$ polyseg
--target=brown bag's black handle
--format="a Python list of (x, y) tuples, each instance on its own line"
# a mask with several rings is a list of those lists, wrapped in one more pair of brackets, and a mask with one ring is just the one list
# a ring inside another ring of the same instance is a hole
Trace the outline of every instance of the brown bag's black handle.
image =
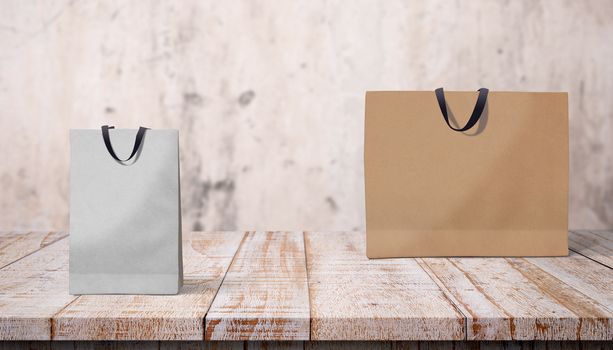
[(489, 90), (486, 88), (480, 88), (478, 97), (473, 111), (469, 120), (465, 126), (461, 128), (456, 128), (450, 124), (444, 95), (444, 91), (442, 87), (435, 90), (436, 97), (440, 108), (444, 118), (447, 124), (452, 130), (460, 132), (466, 131), (470, 129), (477, 123), (481, 116), (485, 107)]
[(102, 131), (102, 134), (104, 141), (106, 147), (111, 156), (116, 160), (121, 163), (126, 162), (133, 158), (136, 154), (141, 146), (144, 136), (145, 132), (148, 128), (143, 127), (139, 127), (136, 137), (133, 149), (131, 155), (127, 159), (123, 160), (117, 157), (117, 156), (113, 149), (110, 139), (109, 133), (108, 129), (114, 129), (114, 126), (105, 125), (101, 127)]

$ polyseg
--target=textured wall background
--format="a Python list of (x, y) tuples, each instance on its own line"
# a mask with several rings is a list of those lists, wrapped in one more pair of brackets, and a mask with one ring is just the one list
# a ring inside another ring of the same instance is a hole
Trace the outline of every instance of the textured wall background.
[(66, 228), (68, 224), (68, 128), (96, 128), (108, 122), (123, 127), (180, 128), (184, 219), (187, 229), (293, 229), (330, 230), (361, 229), (364, 225), (362, 147), (364, 91), (374, 89), (430, 90), (441, 85), (453, 90), (473, 90), (483, 85), (495, 90), (568, 91), (570, 96), (571, 130), (571, 228), (613, 227), (613, 0), (572, 1), (449, 1), (127, 1), (44, 1), (0, 0), (0, 184), (0, 229)]

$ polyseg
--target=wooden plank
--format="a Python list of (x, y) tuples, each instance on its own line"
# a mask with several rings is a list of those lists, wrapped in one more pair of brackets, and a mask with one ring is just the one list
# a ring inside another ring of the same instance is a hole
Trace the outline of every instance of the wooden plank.
[(591, 259), (609, 267), (613, 269), (613, 232), (609, 231), (587, 231), (573, 231), (569, 232), (569, 247), (574, 251)]
[(465, 338), (465, 318), (434, 282), (417, 263), (414, 259), (380, 259), (370, 260), (365, 256), (364, 233), (340, 233), (306, 233), (305, 237), (311, 306), (311, 340), (460, 340)]
[(228, 267), (244, 235), (235, 231), (225, 233), (194, 233), (191, 239), (184, 240), (183, 250), (184, 256), (184, 285), (178, 296), (131, 295), (84, 295), (53, 317), (53, 339), (62, 340), (202, 340), (204, 332), (203, 320)]
[(613, 242), (613, 231), (611, 230), (590, 230), (586, 231), (593, 235), (597, 236), (609, 242)]
[[(467, 325), (467, 340), (598, 340), (611, 339), (613, 319), (610, 311), (607, 307), (564, 282), (523, 258), (506, 259), (502, 258), (455, 258), (451, 259), (431, 258), (418, 260), (465, 312), (468, 316)], [(606, 268), (592, 261), (577, 256), (572, 259), (584, 259), (582, 266), (592, 273)], [(541, 263), (555, 264), (567, 258), (542, 258)], [(595, 289), (602, 288), (584, 286), (582, 290)], [(576, 280), (575, 284), (590, 282)]]
[[(608, 287), (613, 281), (613, 270), (592, 261), (577, 254), (567, 258), (515, 259), (507, 259), (513, 267), (542, 291), (561, 305), (575, 314), (576, 326), (574, 336), (571, 340), (605, 340), (613, 339), (613, 313), (610, 308), (611, 304), (611, 297), (602, 284), (609, 282)], [(567, 340), (567, 337), (555, 337), (551, 340)], [(537, 332), (540, 325), (535, 324)], [(574, 271), (574, 275), (568, 274)], [(543, 329), (543, 334), (547, 331)], [(540, 328), (544, 327), (541, 323)]]
[(0, 340), (49, 340), (51, 333), (51, 317), (76, 298), (68, 294), (68, 239), (64, 238), (37, 251), (13, 263), (6, 266), (0, 270)]
[[(529, 258), (524, 259), (571, 287), (613, 312), (613, 270), (605, 266), (598, 264), (582, 255), (571, 252), (568, 258)], [(512, 259), (518, 263), (524, 265), (521, 260)], [(551, 286), (559, 283), (556, 281), (552, 281)]]
[(309, 336), (309, 306), (303, 235), (299, 232), (250, 232), (246, 236), (206, 317), (206, 340), (307, 340)]
[(26, 256), (58, 240), (67, 236), (67, 232), (34, 231), (36, 232), (0, 232), (0, 268), (4, 267), (9, 264)]

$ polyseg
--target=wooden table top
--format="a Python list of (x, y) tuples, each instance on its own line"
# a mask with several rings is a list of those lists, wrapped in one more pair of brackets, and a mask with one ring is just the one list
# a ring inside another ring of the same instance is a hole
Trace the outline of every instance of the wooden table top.
[(613, 340), (613, 231), (574, 231), (569, 233), (570, 256), (561, 258), (419, 258), (370, 260), (365, 257), (364, 234), (359, 232), (248, 232), (189, 233), (184, 241), (185, 285), (177, 296), (97, 295), (72, 296), (68, 294), (68, 234), (59, 232), (0, 232), (0, 340), (544, 340)]

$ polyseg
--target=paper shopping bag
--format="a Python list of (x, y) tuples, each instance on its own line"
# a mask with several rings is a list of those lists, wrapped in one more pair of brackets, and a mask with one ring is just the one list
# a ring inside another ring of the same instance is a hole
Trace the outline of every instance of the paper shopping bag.
[(176, 294), (182, 284), (181, 226), (178, 130), (153, 130), (142, 128), (138, 130), (120, 129), (105, 126), (97, 130), (70, 130), (71, 154), (70, 185), (70, 237), (69, 286), (70, 294)]
[(488, 92), (487, 88), (476, 92), (445, 92), (438, 88), (436, 92), (427, 91), (394, 92), (376, 91), (366, 93), (364, 153), (365, 177), (367, 254), (370, 258), (436, 256), (567, 256), (568, 202), (568, 118), (566, 93), (510, 92)]

